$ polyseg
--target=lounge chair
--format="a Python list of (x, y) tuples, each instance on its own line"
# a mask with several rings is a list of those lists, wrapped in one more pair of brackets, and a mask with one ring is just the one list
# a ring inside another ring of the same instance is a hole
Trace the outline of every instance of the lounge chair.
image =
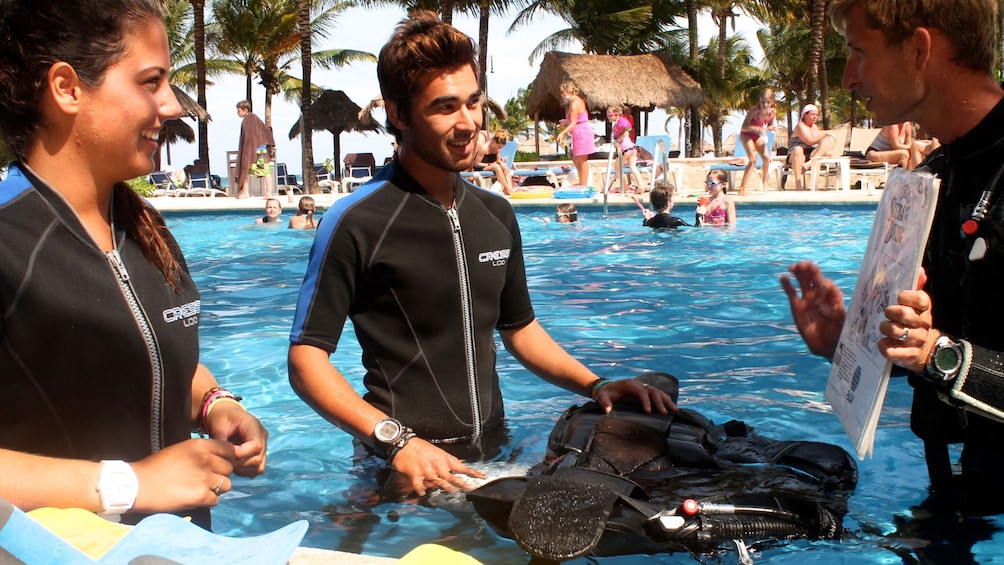
[(208, 172), (202, 172), (200, 173), (192, 173), (189, 179), (188, 185), (188, 189), (184, 191), (184, 196), (205, 196), (209, 197), (222, 196), (228, 196), (225, 192), (212, 187), (212, 181)]
[[(672, 173), (674, 185), (678, 190), (682, 189), (683, 165), (670, 163), (670, 158), (679, 157), (680, 151), (671, 151), (671, 137), (667, 135), (651, 135), (649, 136), (638, 136), (635, 141), (636, 145), (644, 149), (653, 156), (650, 164), (643, 164), (639, 162), (638, 168), (641, 173), (649, 173), (649, 191), (653, 187), (655, 182), (660, 176), (667, 180)], [(624, 171), (627, 172), (627, 166)]]
[(154, 186), (153, 197), (178, 196), (179, 192), (173, 183), (168, 172), (164, 171), (152, 171), (149, 176), (150, 183)]
[(849, 150), (846, 155), (850, 160), (850, 173), (862, 177), (862, 188), (872, 189), (873, 185), (867, 177), (877, 177), (879, 187), (887, 181), (891, 167), (890, 163), (869, 161), (863, 157), (870, 145), (881, 130), (881, 128), (852, 128), (850, 134)]
[(286, 163), (276, 163), (277, 183), (277, 192), (280, 194), (285, 194), (289, 193), (296, 194), (302, 194), (303, 191), (296, 181), (295, 175), (289, 174), (288, 172)]
[[(710, 165), (709, 170), (722, 170), (727, 172), (729, 177), (728, 184), (730, 189), (738, 189), (734, 181), (734, 173), (738, 171), (744, 171), (747, 165), (735, 165), (727, 163), (718, 163)], [(748, 159), (745, 149), (741, 141), (741, 136), (737, 134), (735, 148), (733, 152), (733, 159), (743, 158)], [(768, 131), (767, 138), (767, 147), (769, 156), (773, 154), (773, 147), (775, 136), (774, 131)], [(761, 158), (757, 156), (756, 170), (761, 170), (765, 164)], [(768, 162), (765, 166), (772, 167), (778, 167), (772, 162)], [(780, 184), (780, 168), (777, 168), (778, 176), (778, 181)], [(762, 191), (766, 188), (761, 185), (760, 190)]]
[(321, 188), (323, 193), (342, 192), (342, 186), (340, 182), (332, 178), (329, 170), (322, 164), (315, 164), (314, 168), (315, 174), (318, 184)]
[(345, 173), (342, 180), (342, 184), (347, 192), (351, 192), (356, 188), (372, 179), (375, 172), (375, 159), (372, 153), (350, 153), (344, 158), (345, 168)]

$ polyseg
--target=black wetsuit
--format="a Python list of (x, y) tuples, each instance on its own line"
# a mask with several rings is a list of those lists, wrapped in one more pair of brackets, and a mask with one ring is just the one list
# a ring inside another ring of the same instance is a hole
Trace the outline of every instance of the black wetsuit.
[[(52, 188), (15, 163), (0, 188), (0, 220), (5, 238), (0, 250), (0, 392), (0, 448), (63, 458), (90, 460), (119, 459), (132, 462), (191, 437), (191, 384), (199, 359), (198, 331), (200, 299), (177, 245), (174, 252), (184, 271), (178, 293), (167, 284), (163, 274), (146, 260), (139, 245), (119, 228), (123, 222), (116, 222), (115, 242), (129, 281), (118, 278), (109, 256), (99, 249), (67, 202)], [(208, 508), (178, 514), (193, 515), (198, 523), (208, 525)], [(124, 521), (134, 521), (142, 516), (126, 514)]]
[(671, 216), (668, 212), (661, 212), (649, 218), (645, 219), (643, 222), (643, 226), (659, 229), (671, 228), (675, 228), (683, 226), (688, 226), (688, 224), (680, 218)]
[[(988, 217), (981, 224), (978, 236), (984, 238), (989, 248), (982, 260), (967, 260), (974, 238), (962, 236), (961, 225), (969, 217), (982, 192), (994, 184), (992, 180), (1004, 164), (1004, 102), (1000, 102), (972, 131), (933, 152), (926, 162), (942, 180), (939, 199), (924, 261), (928, 279), (925, 289), (931, 296), (934, 327), (951, 336), (968, 340), (976, 349), (983, 348), (992, 352), (1004, 352), (1004, 297), (1000, 290), (1004, 275), (1004, 186), (997, 182)], [(911, 420), (912, 430), (925, 441), (934, 487), (943, 487), (950, 471), (944, 444), (964, 442), (961, 462), (965, 487), (1004, 493), (1004, 484), (999, 477), (1004, 464), (1004, 425), (949, 406), (937, 398), (935, 387), (920, 375), (912, 375), (910, 381), (915, 388)]]
[(315, 238), (299, 299), (290, 339), (293, 344), (307, 344), (330, 352), (336, 349), (347, 316), (351, 319), (363, 353), (365, 400), (414, 429), (424, 440), (464, 443), (501, 424), (504, 414), (495, 361), (495, 329), (517, 329), (535, 319), (526, 284), (519, 226), (507, 200), (488, 191), (474, 190), (458, 176), (454, 176), (455, 207), (447, 211), (395, 162), (385, 167), (374, 180), (336, 202), (327, 212)]

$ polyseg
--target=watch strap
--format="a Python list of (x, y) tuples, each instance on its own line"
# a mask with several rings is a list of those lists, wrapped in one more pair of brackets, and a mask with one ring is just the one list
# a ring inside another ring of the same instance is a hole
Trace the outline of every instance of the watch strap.
[(409, 428), (405, 428), (405, 432), (402, 436), (393, 446), (388, 453), (387, 458), (388, 463), (392, 461), (399, 451), (405, 447), (409, 441), (418, 436)]

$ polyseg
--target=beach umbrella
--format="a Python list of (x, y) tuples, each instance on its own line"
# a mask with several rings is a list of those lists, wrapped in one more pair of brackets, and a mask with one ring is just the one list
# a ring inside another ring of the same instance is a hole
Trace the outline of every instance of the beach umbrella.
[[(332, 133), (334, 142), (333, 161), (336, 165), (335, 170), (336, 179), (341, 180), (341, 166), (340, 135), (345, 132), (384, 132), (383, 126), (373, 118), (370, 113), (364, 111), (356, 104), (341, 90), (326, 90), (312, 103), (311, 110), (312, 126), (315, 131), (328, 131)], [(300, 135), (300, 121), (298, 120), (290, 130), (289, 136), (290, 141)]]

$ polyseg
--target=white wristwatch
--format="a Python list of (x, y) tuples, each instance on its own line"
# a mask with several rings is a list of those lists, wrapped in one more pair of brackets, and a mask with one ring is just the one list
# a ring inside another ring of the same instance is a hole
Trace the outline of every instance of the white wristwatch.
[(96, 487), (102, 507), (101, 515), (116, 516), (122, 514), (130, 510), (134, 506), (139, 486), (137, 477), (130, 464), (120, 460), (106, 460), (101, 462), (101, 468), (98, 482)]

